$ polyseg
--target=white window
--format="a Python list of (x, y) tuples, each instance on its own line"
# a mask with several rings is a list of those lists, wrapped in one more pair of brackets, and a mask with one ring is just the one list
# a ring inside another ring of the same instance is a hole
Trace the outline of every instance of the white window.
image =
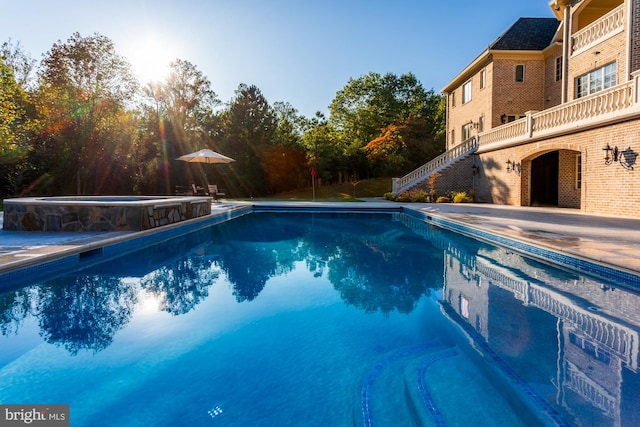
[(555, 81), (560, 81), (562, 78), (562, 71), (563, 67), (562, 60), (562, 56), (556, 58), (555, 67)]
[(462, 103), (464, 104), (468, 102), (472, 99), (472, 84), (471, 80), (470, 80), (463, 85), (462, 90)]
[(471, 136), (472, 123), (468, 123), (468, 124), (463, 125), (462, 130), (462, 141), (464, 141), (468, 140)]
[(486, 86), (486, 71), (484, 68), (480, 73), (480, 89), (484, 89)]
[(450, 96), (451, 106), (451, 107), (455, 107), (456, 105), (456, 101), (455, 92), (452, 92)]
[(612, 63), (592, 71), (577, 78), (576, 85), (576, 97), (578, 98), (583, 97), (588, 95), (616, 85), (617, 77), (616, 63)]

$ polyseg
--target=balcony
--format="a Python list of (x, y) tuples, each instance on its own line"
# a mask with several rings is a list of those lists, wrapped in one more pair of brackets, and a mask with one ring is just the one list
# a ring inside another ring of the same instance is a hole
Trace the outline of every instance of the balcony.
[(596, 21), (572, 35), (571, 55), (577, 55), (613, 36), (623, 31), (625, 18), (624, 8), (624, 4), (614, 9)]
[(486, 152), (514, 146), (539, 140), (572, 133), (621, 121), (640, 115), (639, 88), (640, 72), (631, 81), (555, 107), (538, 112), (527, 112), (524, 118), (489, 130), (478, 135), (478, 153)]

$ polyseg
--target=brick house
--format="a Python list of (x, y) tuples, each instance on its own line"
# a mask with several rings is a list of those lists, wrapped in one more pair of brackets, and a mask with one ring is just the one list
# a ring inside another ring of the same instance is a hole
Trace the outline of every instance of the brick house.
[(441, 90), (447, 98), (447, 152), (402, 178), (393, 179), (394, 194), (425, 185), (432, 173), (442, 174), (436, 185), (438, 193), (453, 191), (474, 192), (477, 202), (524, 206), (552, 206), (578, 209), (587, 213), (640, 217), (640, 36), (640, 0), (554, 0), (549, 4), (556, 18), (520, 18)]

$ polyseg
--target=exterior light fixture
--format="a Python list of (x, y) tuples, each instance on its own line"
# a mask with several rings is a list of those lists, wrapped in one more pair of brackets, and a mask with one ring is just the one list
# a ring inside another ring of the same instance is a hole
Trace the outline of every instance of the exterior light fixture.
[(506, 161), (507, 166), (507, 170), (506, 168), (507, 173), (515, 172), (518, 176), (519, 174), (520, 176), (521, 170), (520, 164), (513, 161), (512, 162), (510, 159)]
[(477, 165), (473, 165), (472, 168), (472, 174), (474, 175), (478, 175), (480, 173), (480, 169)]
[(626, 162), (623, 158), (624, 157), (622, 153), (617, 146), (612, 147), (608, 144), (602, 149), (605, 163), (605, 165), (609, 165), (615, 162), (619, 162), (622, 167), (626, 169), (633, 170), (633, 167)]

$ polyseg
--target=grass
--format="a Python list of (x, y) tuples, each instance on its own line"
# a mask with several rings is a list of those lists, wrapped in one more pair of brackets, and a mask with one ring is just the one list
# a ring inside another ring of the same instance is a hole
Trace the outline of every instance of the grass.
[[(361, 180), (355, 187), (350, 183), (346, 183), (320, 186), (315, 189), (315, 201), (324, 201), (359, 202), (361, 198), (381, 197), (386, 193), (391, 191), (392, 184), (390, 178), (376, 178), (374, 179)], [(313, 201), (313, 188), (306, 188), (304, 189), (282, 193), (266, 198), (261, 198), (265, 200)]]

